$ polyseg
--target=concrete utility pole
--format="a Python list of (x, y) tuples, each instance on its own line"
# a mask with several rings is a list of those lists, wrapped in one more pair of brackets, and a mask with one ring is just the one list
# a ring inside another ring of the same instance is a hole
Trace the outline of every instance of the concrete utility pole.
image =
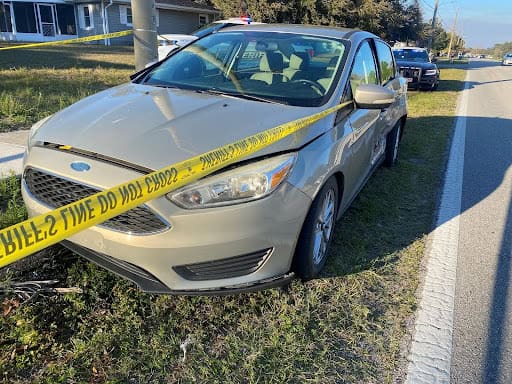
[(431, 34), (429, 38), (428, 44), (428, 48), (429, 52), (431, 51), (433, 43), (435, 30), (436, 20), (436, 16), (438, 8), (439, 2), (439, 0), (436, 0), (435, 3), (432, 21), (431, 28)]
[(457, 10), (454, 21), (451, 33), (451, 36), (448, 49), (448, 59), (451, 60), (451, 51), (454, 37), (455, 33), (456, 26), (458, 14), (458, 10)]
[(137, 71), (143, 69), (147, 64), (158, 60), (157, 38), (156, 23), (155, 0), (131, 0), (132, 10), (133, 27), (134, 39), (135, 66)]

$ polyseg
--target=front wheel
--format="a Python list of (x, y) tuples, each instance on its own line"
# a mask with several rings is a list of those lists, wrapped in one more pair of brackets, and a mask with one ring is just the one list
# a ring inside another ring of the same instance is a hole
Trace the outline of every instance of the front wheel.
[(311, 279), (317, 276), (324, 267), (327, 257), (327, 252), (332, 236), (338, 208), (338, 186), (335, 178), (330, 178), (324, 185), (313, 202), (311, 206), (303, 226), (297, 246), (294, 261), (294, 269), (298, 276), (304, 279)]
[(388, 133), (386, 140), (386, 144), (384, 164), (385, 166), (390, 167), (394, 166), (396, 164), (398, 156), (398, 149), (400, 141), (401, 131), (401, 124), (399, 121), (394, 128)]

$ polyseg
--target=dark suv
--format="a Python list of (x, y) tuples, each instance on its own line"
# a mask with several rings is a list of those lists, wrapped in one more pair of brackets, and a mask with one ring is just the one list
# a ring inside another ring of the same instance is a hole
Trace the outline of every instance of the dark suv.
[(434, 90), (438, 87), (440, 72), (436, 64), (432, 63), (426, 49), (413, 47), (402, 47), (398, 48), (393, 48), (393, 52), (400, 74), (407, 80), (409, 89), (415, 89)]

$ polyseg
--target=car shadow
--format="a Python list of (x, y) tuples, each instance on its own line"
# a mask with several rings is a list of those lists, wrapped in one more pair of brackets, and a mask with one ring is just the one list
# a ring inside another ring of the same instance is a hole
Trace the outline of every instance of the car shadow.
[(508, 79), (493, 81), (484, 82), (468, 81), (466, 82), (458, 80), (444, 80), (440, 79), (439, 84), (439, 90), (441, 91), (451, 89), (460, 89), (466, 84), (467, 89), (472, 89), (479, 86), (498, 83), (512, 82), (512, 78)]
[(510, 284), (512, 277), (512, 197), (509, 203), (504, 235), (502, 241), (500, 248), (500, 255), (496, 267), (496, 274), (494, 282), (491, 305), (489, 309), (489, 323), (487, 333), (486, 351), (484, 369), (482, 377), (482, 383), (491, 383), (500, 382), (502, 368), (503, 356), (506, 347), (507, 325), (511, 320), (506, 318), (510, 314), (509, 299)]

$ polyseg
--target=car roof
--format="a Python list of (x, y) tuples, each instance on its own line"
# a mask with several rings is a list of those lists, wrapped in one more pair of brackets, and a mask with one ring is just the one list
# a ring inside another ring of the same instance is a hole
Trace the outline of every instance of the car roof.
[(313, 35), (321, 37), (325, 37), (341, 39), (357, 40), (370, 37), (377, 38), (378, 37), (368, 32), (355, 29), (325, 26), (304, 25), (296, 24), (257, 24), (259, 25), (249, 24), (251, 25), (238, 26), (234, 26), (220, 30), (216, 33), (223, 33), (236, 30), (248, 30), (266, 32), (291, 33)]
[(235, 17), (226, 19), (221, 20), (217, 20), (211, 23), (214, 24), (231, 24), (229, 23), (236, 24), (245, 25), (252, 24), (250, 25), (256, 24), (256, 25), (260, 24), (264, 24), (264, 23), (252, 21), (249, 24), (248, 21), (246, 19)]

